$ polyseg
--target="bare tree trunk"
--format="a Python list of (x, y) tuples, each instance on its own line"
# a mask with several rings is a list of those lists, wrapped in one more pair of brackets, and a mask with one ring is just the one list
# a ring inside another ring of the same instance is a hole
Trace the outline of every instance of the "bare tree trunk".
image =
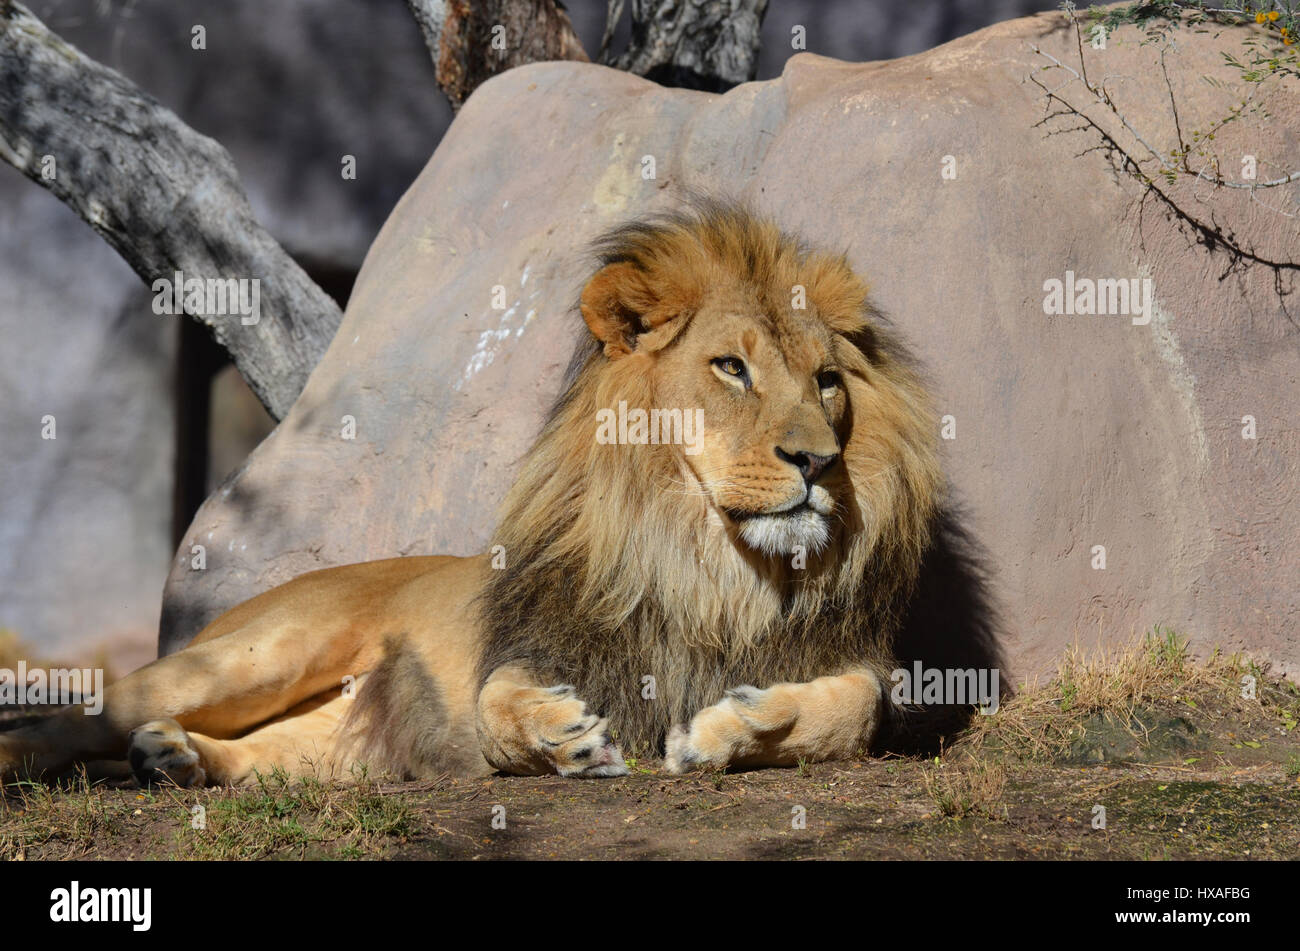
[(589, 61), (566, 13), (552, 0), (408, 0), (408, 5), (421, 29), (434, 62), (437, 81), (456, 111), (477, 87), (493, 76), (519, 65), (552, 60)]
[(184, 307), (230, 353), (238, 369), (275, 420), (284, 418), (341, 322), (340, 310), (256, 221), (229, 155), (221, 145), (187, 127), (177, 116), (115, 72), (85, 56), (51, 32), (23, 6), (11, 0), (0, 0), (0, 156), (67, 203), (151, 285), (181, 273), (185, 279), (257, 279), (260, 302), (259, 319), (238, 315), (219, 316)]
[(631, 39), (628, 49), (617, 56), (609, 55), (609, 45), (624, 8), (624, 0), (608, 0), (606, 31), (601, 52), (601, 62), (643, 76), (664, 85), (720, 92), (756, 78), (761, 26), (769, 0), (631, 0)]

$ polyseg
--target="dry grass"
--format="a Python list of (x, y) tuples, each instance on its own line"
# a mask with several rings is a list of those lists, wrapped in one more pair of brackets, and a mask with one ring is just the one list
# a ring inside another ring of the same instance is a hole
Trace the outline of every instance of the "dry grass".
[(52, 854), (62, 858), (75, 858), (92, 853), (99, 839), (119, 833), (128, 811), (108, 789), (88, 783), (83, 773), (80, 778), (60, 788), (37, 782), (23, 781), (8, 784), (0, 805), (0, 860), (23, 860), (34, 850), (45, 856)]
[(1002, 801), (1008, 778), (1006, 767), (994, 761), (964, 757), (959, 760), (947, 761), (922, 771), (926, 790), (941, 815), (956, 818), (976, 816), (992, 819), (1005, 818), (1006, 808)]
[[(186, 803), (176, 802), (188, 812), (189, 823), (176, 831), (176, 857), (228, 860), (260, 858), (288, 850), (303, 858), (326, 850), (348, 859), (377, 854), (379, 845), (404, 838), (415, 826), (411, 805), (403, 796), (387, 794), (373, 783), (338, 785), (305, 778), (291, 783), (281, 770), (261, 778), (253, 790), (214, 789), (185, 795)], [(194, 805), (202, 806), (202, 828), (196, 828)]]
[[(1153, 709), (1189, 715), (1211, 723), (1229, 717), (1273, 717), (1289, 734), (1300, 718), (1300, 691), (1292, 683), (1268, 676), (1267, 670), (1237, 655), (1225, 656), (1217, 649), (1200, 661), (1189, 655), (1187, 640), (1166, 629), (1157, 628), (1138, 645), (1115, 648), (1100, 647), (1088, 654), (1076, 646), (1067, 651), (1055, 677), (1043, 686), (1026, 689), (1004, 702), (994, 716), (977, 717), (954, 748), (972, 755), (1005, 752), (1026, 760), (1049, 761), (1061, 755), (1076, 737), (1087, 719), (1100, 713), (1125, 726), (1135, 723), (1135, 714)], [(1243, 697), (1243, 683), (1248, 676), (1255, 679), (1256, 699)]]
[(413, 808), (405, 797), (389, 793), (376, 783), (327, 784), (310, 779), (291, 782), (282, 771), (261, 777), (255, 787), (185, 790), (160, 785), (124, 797), (123, 791), (88, 783), (84, 777), (59, 787), (31, 782), (9, 784), (9, 795), (0, 800), (0, 860), (23, 860), (31, 856), (71, 859), (91, 855), (107, 840), (126, 837), (148, 819), (171, 827), (163, 857), (227, 860), (256, 859), (284, 853), (304, 857), (325, 853), (349, 859), (377, 855), (382, 847), (403, 839), (415, 826)]

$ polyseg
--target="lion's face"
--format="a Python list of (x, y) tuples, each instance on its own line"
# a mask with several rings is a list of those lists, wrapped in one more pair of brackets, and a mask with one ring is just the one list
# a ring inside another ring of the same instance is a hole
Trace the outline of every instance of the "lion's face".
[(679, 495), (701, 494), (708, 502), (708, 517), (745, 548), (771, 558), (827, 551), (844, 532), (866, 530), (868, 544), (905, 502), (900, 493), (912, 487), (889, 473), (909, 469), (930, 479), (919, 427), (920, 396), (887, 357), (875, 364), (861, 346), (874, 347), (874, 330), (867, 317), (866, 288), (842, 258), (802, 251), (769, 226), (746, 219), (632, 234), (628, 259), (611, 261), (589, 281), (582, 295), (583, 319), (604, 348), (608, 363), (597, 369), (608, 404), (629, 396), (647, 411), (694, 413), (702, 430), (689, 448), (674, 447), (678, 471), (671, 474)]
[(768, 556), (820, 551), (829, 543), (846, 484), (840, 458), (842, 428), (849, 402), (832, 332), (814, 315), (768, 313), (761, 296), (741, 284), (712, 289), (681, 333), (655, 357), (652, 372), (654, 398), (668, 408), (697, 409), (703, 425), (692, 451), (681, 455), (682, 465), (708, 498), (715, 513), (746, 545)]

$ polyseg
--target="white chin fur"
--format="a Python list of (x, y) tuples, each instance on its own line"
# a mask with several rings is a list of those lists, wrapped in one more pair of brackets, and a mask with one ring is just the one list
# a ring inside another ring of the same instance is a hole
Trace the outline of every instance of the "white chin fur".
[(765, 555), (794, 555), (799, 548), (812, 555), (821, 551), (829, 541), (830, 534), (826, 518), (812, 510), (805, 509), (790, 515), (761, 515), (746, 519), (740, 526), (740, 536), (750, 547)]

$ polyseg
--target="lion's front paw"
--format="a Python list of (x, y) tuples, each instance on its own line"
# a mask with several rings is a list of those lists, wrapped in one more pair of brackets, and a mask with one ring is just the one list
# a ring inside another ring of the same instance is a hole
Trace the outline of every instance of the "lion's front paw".
[(128, 759), (133, 773), (141, 786), (170, 782), (182, 787), (204, 786), (207, 777), (198, 753), (184, 729), (173, 719), (159, 719), (144, 724), (131, 732), (128, 739)]
[(493, 738), (491, 764), (506, 772), (528, 774), (553, 771), (564, 777), (612, 777), (625, 775), (629, 772), (620, 751), (610, 738), (608, 720), (590, 713), (586, 703), (579, 698), (572, 686), (560, 685), (547, 688), (527, 688), (511, 693), (505, 701), (492, 704), (485, 712), (485, 732)]
[(626, 775), (628, 770), (620, 751), (610, 738), (608, 720), (591, 714), (572, 686), (562, 685), (542, 690), (552, 698), (539, 705), (532, 719), (539, 744), (547, 751), (548, 757), (559, 775), (567, 777), (612, 777)]
[(569, 777), (614, 777), (627, 775), (629, 771), (619, 749), (607, 733), (607, 721), (602, 719), (588, 733), (557, 748), (555, 759), (556, 768), (559, 775)]
[(723, 700), (697, 713), (686, 728), (676, 724), (670, 731), (665, 746), (665, 768), (669, 773), (679, 774), (701, 766), (725, 767), (744, 763), (760, 753), (793, 724), (798, 706), (779, 688), (762, 689), (746, 685), (728, 690)]

